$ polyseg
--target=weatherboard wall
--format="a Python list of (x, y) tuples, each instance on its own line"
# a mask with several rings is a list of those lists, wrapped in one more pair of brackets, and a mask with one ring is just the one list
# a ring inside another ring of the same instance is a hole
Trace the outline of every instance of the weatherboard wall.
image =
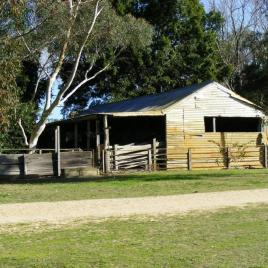
[[(207, 133), (205, 131), (204, 116), (215, 117), (257, 117), (264, 118), (263, 112), (255, 107), (245, 103), (241, 100), (236, 99), (227, 91), (216, 83), (207, 86), (174, 105), (170, 107), (166, 110), (166, 125), (167, 165), (168, 168), (187, 168), (187, 164), (185, 156), (188, 152), (188, 148), (198, 148), (200, 154), (193, 155), (198, 164), (194, 166), (202, 168), (211, 167), (220, 167), (218, 160), (219, 146), (229, 146), (234, 148), (242, 144), (245, 148), (267, 143), (267, 136), (265, 132), (245, 132)], [(258, 156), (259, 151), (256, 148), (255, 161), (251, 161), (251, 166), (261, 166)], [(198, 163), (198, 158), (204, 153), (209, 159), (202, 163)], [(253, 149), (247, 154), (251, 154)], [(178, 160), (182, 158), (185, 160)]]

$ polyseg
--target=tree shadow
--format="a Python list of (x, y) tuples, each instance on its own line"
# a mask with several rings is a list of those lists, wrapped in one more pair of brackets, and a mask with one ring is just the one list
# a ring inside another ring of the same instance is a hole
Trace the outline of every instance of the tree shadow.
[[(233, 177), (239, 177), (244, 178), (247, 171), (232, 172), (233, 170), (228, 171), (226, 170), (214, 171), (216, 172), (209, 171), (195, 172), (197, 171), (179, 172), (181, 171), (171, 173), (167, 172), (140, 173), (119, 174), (101, 177), (84, 177), (86, 178), (78, 177), (67, 178), (61, 177), (35, 177), (31, 176), (27, 177), (6, 177), (0, 178), (0, 184), (44, 184), (67, 183), (82, 183), (95, 182), (99, 183), (120, 182), (129, 182), (133, 181), (138, 182), (163, 181), (173, 181), (175, 180), (180, 181), (203, 180), (219, 179), (221, 178), (230, 179)], [(263, 174), (267, 174), (267, 172), (263, 172)]]

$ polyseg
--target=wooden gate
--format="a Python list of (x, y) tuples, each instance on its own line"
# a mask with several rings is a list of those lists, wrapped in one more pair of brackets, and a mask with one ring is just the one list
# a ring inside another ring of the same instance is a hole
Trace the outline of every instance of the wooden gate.
[(119, 145), (115, 145), (107, 150), (102, 150), (102, 168), (103, 172), (116, 171), (133, 169), (146, 170), (156, 170), (157, 163), (159, 162), (160, 153), (161, 149), (159, 147), (160, 143), (153, 140), (152, 144), (148, 144), (138, 145), (130, 144), (121, 146)]

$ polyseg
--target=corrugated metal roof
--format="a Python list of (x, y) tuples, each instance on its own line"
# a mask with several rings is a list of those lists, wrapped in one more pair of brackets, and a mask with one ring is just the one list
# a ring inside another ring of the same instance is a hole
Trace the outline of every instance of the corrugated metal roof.
[(78, 115), (83, 116), (93, 114), (101, 114), (124, 113), (130, 113), (149, 112), (153, 112), (160, 111), (181, 100), (195, 92), (200, 89), (214, 82), (209, 81), (198, 84), (195, 84), (191, 86), (186, 87), (177, 89), (162, 93), (157, 94), (138, 97), (118, 102), (104, 104), (91, 107), (87, 110)]

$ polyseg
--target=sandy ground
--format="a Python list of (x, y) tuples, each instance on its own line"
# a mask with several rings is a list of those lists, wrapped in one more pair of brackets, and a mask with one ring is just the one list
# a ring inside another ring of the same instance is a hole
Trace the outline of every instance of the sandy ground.
[(260, 189), (256, 190), (228, 191), (223, 192), (201, 193), (179, 195), (136, 198), (102, 199), (94, 200), (69, 201), (51, 202), (20, 203), (18, 204), (6, 204), (0, 205), (0, 224), (29, 223), (37, 222), (54, 223), (65, 223), (71, 221), (83, 219), (91, 219), (98, 220), (113, 217), (118, 217), (122, 218), (137, 215), (155, 216), (167, 214), (181, 214), (196, 211), (206, 211), (215, 210), (228, 207), (242, 207), (251, 204), (268, 203), (268, 189)]

